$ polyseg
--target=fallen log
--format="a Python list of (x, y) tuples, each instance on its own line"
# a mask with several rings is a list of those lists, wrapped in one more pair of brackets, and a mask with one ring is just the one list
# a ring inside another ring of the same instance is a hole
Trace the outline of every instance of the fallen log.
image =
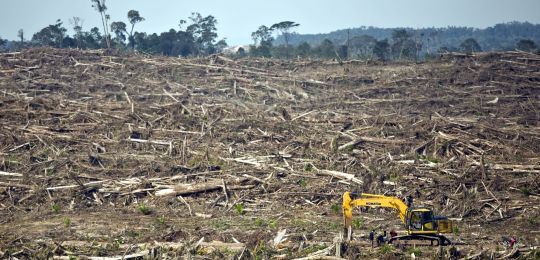
[(173, 186), (173, 187), (156, 191), (155, 196), (172, 196), (192, 194), (197, 193), (222, 189), (222, 184), (219, 180), (215, 180), (204, 183), (186, 184), (181, 183)]
[(17, 173), (12, 173), (8, 172), (0, 171), (0, 176), (16, 177), (23, 177), (23, 174)]
[(357, 178), (352, 174), (345, 173), (336, 171), (326, 170), (319, 170), (316, 174), (329, 176), (334, 177), (335, 177), (342, 180), (351, 181), (357, 184), (363, 184), (363, 181)]
[[(221, 180), (213, 180), (203, 183), (185, 184), (181, 183), (164, 189), (157, 190), (155, 193), (156, 196), (169, 196), (186, 195), (204, 192), (222, 190), (223, 188), (223, 184)], [(256, 185), (245, 185), (243, 186), (227, 186), (227, 190), (237, 190), (250, 189), (256, 187)]]
[(384, 139), (380, 138), (368, 137), (360, 137), (355, 140), (351, 141), (340, 146), (338, 148), (339, 151), (343, 150), (349, 147), (353, 148), (361, 143), (366, 142), (378, 143), (385, 144), (401, 144), (408, 143), (407, 141), (403, 140)]

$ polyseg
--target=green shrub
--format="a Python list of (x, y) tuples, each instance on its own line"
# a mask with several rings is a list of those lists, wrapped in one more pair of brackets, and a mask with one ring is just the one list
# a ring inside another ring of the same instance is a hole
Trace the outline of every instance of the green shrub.
[(527, 197), (531, 195), (531, 193), (529, 189), (525, 187), (523, 187), (519, 189), (522, 193), (523, 195)]
[(61, 208), (61, 206), (59, 204), (55, 203), (50, 207), (52, 207), (52, 211), (55, 213), (59, 213)]
[(339, 214), (341, 211), (341, 207), (337, 204), (332, 204), (331, 207), (332, 212), (336, 213), (334, 214)]
[(363, 227), (364, 222), (363, 218), (354, 218), (352, 221), (352, 227), (356, 229), (359, 229)]
[(239, 203), (234, 205), (235, 209), (238, 214), (243, 215), (245, 212), (245, 208), (243, 204)]
[(140, 212), (145, 215), (147, 215), (151, 214), (151, 210), (143, 203), (140, 203), (138, 206), (138, 208), (139, 212)]
[(68, 217), (64, 217), (63, 222), (66, 227), (69, 227), (71, 224), (72, 223), (70, 218)]

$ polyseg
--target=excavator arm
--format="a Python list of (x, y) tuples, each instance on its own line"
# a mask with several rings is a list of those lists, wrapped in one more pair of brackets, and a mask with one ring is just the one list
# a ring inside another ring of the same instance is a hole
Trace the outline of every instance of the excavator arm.
[(380, 207), (393, 208), (398, 210), (401, 221), (406, 225), (406, 213), (408, 208), (406, 204), (398, 198), (381, 195), (367, 194), (363, 193), (358, 195), (350, 192), (345, 192), (343, 196), (343, 205), (344, 225), (347, 233), (352, 233), (351, 229), (353, 208), (359, 206), (376, 207)]

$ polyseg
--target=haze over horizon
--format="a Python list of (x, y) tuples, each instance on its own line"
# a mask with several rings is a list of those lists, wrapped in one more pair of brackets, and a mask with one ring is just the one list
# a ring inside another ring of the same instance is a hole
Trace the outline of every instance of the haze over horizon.
[[(540, 24), (540, 1), (536, 0), (511, 1), (507, 0), (480, 0), (472, 2), (468, 0), (445, 1), (441, 0), (420, 0), (402, 1), (382, 0), (375, 2), (347, 0), (336, 0), (330, 4), (326, 1), (317, 1), (299, 0), (295, 1), (277, 0), (271, 2), (242, 0), (228, 1), (206, 0), (183, 2), (160, 0), (149, 2), (122, 0), (108, 0), (106, 4), (112, 21), (123, 21), (127, 23), (127, 11), (137, 9), (146, 20), (136, 26), (135, 31), (159, 34), (172, 28), (177, 30), (180, 19), (188, 20), (192, 12), (200, 12), (203, 16), (212, 15), (217, 18), (219, 39), (226, 38), (229, 45), (248, 44), (252, 42), (250, 35), (261, 25), (267, 25), (286, 20), (294, 21), (301, 24), (295, 31), (301, 34), (310, 34), (325, 33), (341, 29), (369, 26), (385, 28), (402, 27), (409, 27), (413, 28), (459, 26), (485, 28), (496, 24), (514, 21)], [(87, 31), (96, 26), (102, 31), (100, 16), (92, 7), (90, 0), (19, 0), (5, 2), (0, 17), (0, 38), (15, 40), (19, 29), (24, 29), (26, 41), (36, 32), (59, 19), (63, 20), (65, 28), (70, 28), (69, 34), (73, 33), (68, 19), (76, 16), (84, 19), (83, 30)]]

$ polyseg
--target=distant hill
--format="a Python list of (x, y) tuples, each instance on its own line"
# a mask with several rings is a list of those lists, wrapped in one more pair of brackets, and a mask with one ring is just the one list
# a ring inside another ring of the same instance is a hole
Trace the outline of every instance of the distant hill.
[[(444, 47), (451, 49), (457, 49), (462, 42), (468, 38), (474, 38), (479, 44), (484, 51), (499, 50), (514, 50), (517, 42), (522, 39), (529, 39), (534, 41), (540, 46), (540, 24), (533, 24), (526, 22), (512, 22), (499, 24), (483, 29), (467, 27), (425, 28), (418, 29), (408, 28), (389, 28), (363, 27), (339, 30), (328, 33), (314, 34), (291, 34), (290, 44), (297, 45), (306, 42), (313, 46), (319, 45), (324, 39), (328, 39), (337, 45), (346, 45), (348, 34), (349, 31), (349, 38), (366, 35), (381, 40), (386, 38), (391, 40), (392, 32), (397, 29), (405, 29), (413, 34), (416, 39), (421, 42), (423, 47), (422, 52), (436, 52), (439, 48)], [(277, 45), (283, 43), (282, 37), (278, 37), (276, 41)]]

